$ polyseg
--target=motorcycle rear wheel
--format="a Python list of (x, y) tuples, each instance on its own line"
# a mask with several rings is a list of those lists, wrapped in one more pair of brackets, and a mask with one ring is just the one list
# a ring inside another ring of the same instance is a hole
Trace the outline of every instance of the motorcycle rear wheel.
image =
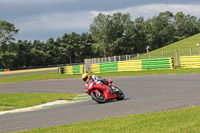
[(96, 92), (92, 91), (94, 92), (90, 92), (92, 93), (90, 94), (93, 100), (94, 100), (98, 103), (106, 103), (104, 102), (106, 101), (104, 96), (101, 92), (99, 97), (98, 93), (97, 95)]
[(123, 100), (125, 96), (121, 89), (117, 88), (119, 87), (113, 86), (119, 90), (115, 93), (117, 96), (117, 98), (115, 99), (119, 100)]

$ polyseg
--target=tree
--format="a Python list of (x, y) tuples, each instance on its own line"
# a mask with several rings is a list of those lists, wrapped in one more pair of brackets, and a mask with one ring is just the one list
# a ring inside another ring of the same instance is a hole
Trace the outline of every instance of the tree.
[(146, 46), (147, 45), (151, 46), (152, 49), (156, 49), (169, 44), (169, 43), (173, 42), (174, 34), (173, 16), (173, 14), (171, 12), (167, 11), (165, 12), (161, 12), (158, 16), (154, 16), (154, 17), (146, 21), (146, 25), (147, 29), (146, 30), (147, 42)]
[(0, 21), (0, 45), (3, 41), (5, 43), (15, 40), (13, 36), (18, 33), (19, 30), (15, 28), (14, 24), (12, 24), (6, 21)]
[(0, 67), (12, 67), (12, 66), (14, 62), (15, 57), (16, 59), (16, 53), (11, 51), (10, 50), (8, 45), (12, 43), (13, 40), (15, 40), (13, 36), (18, 33), (18, 29), (15, 28), (14, 24), (12, 24), (6, 21), (1, 20), (0, 23), (0, 47), (1, 45), (0, 50)]
[(197, 17), (188, 15), (186, 15), (182, 12), (178, 12), (174, 17), (175, 22), (174, 24), (176, 33), (175, 31), (175, 37), (176, 41), (183, 39), (187, 37), (195, 34), (200, 32), (200, 25), (198, 23)]
[(117, 49), (119, 45), (118, 45), (123, 39), (125, 33), (125, 29), (126, 25), (132, 22), (131, 19), (130, 14), (126, 13), (127, 14), (123, 14), (119, 12), (118, 13), (114, 13), (111, 17), (111, 15), (106, 15), (101, 13), (96, 17), (95, 17), (94, 21), (90, 26), (90, 32), (92, 33), (92, 37), (97, 44), (95, 45), (98, 50), (99, 48), (100, 53), (104, 55), (101, 56), (110, 56), (114, 54), (114, 51), (116, 47)]
[(31, 58), (32, 56), (31, 61), (31, 65), (34, 66), (41, 66), (46, 65), (47, 55), (48, 53), (46, 51), (46, 47), (45, 43), (40, 41), (41, 40), (34, 40), (33, 43), (33, 47), (32, 47), (30, 52), (31, 54)]

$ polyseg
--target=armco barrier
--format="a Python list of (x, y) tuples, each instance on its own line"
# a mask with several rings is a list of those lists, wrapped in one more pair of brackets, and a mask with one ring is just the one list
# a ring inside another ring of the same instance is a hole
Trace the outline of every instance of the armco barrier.
[(83, 74), (83, 65), (74, 65), (72, 66), (64, 66), (65, 74)]
[(97, 73), (104, 72), (110, 72), (127, 71), (137, 71), (148, 70), (165, 69), (173, 69), (173, 58), (160, 58), (158, 59), (153, 59), (135, 60), (122, 61), (116, 62), (109, 62), (105, 63), (93, 64), (91, 66), (91, 72)]
[(116, 62), (108, 62), (104, 63), (100, 63), (100, 68), (99, 66), (100, 72), (117, 72), (118, 70), (118, 63)]
[(128, 61), (119, 61), (118, 64), (118, 71), (141, 71), (142, 69), (141, 60), (130, 60)]
[(173, 58), (161, 58), (157, 59), (143, 59), (142, 62), (142, 70), (149, 70), (164, 69), (173, 69)]
[(96, 73), (105, 72), (117, 72), (118, 70), (118, 66), (117, 62), (105, 62), (107, 63), (103, 63), (93, 64), (91, 66), (92, 72)]
[(200, 68), (200, 56), (181, 56), (180, 58), (180, 62), (181, 68)]

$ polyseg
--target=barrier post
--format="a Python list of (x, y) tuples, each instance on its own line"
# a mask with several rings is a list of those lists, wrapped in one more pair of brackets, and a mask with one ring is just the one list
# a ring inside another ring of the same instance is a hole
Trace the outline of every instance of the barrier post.
[(174, 70), (175, 68), (174, 58), (172, 56), (171, 60), (172, 58), (172, 66)]
[(94, 64), (93, 61), (94, 61), (92, 57), (91, 61), (93, 62), (90, 64)]
[(192, 56), (192, 48), (190, 48), (190, 56)]
[(111, 57), (107, 57), (109, 58), (109, 62), (111, 62)]
[(86, 71), (87, 67), (87, 59), (84, 59), (84, 73), (86, 73), (87, 69)]
[(162, 51), (162, 58), (164, 58), (164, 51)]
[(88, 63), (89, 62), (87, 66), (87, 71), (90, 71), (91, 69), (91, 63), (92, 59), (88, 59)]
[(149, 59), (151, 59), (151, 52), (147, 52), (149, 53)]
[(200, 54), (200, 42), (198, 46), (199, 46), (199, 56)]
[(114, 56), (114, 62), (116, 62), (116, 56)]
[(175, 51), (176, 59), (176, 67), (180, 66), (179, 65), (178, 52), (177, 48)]
[(137, 53), (137, 61), (139, 58), (139, 53)]

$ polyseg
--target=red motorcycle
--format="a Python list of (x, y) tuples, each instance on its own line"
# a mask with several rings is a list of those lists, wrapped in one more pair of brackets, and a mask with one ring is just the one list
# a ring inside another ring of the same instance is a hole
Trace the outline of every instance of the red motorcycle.
[[(124, 94), (118, 87), (114, 86), (112, 86), (112, 80), (111, 82), (110, 78), (109, 80), (106, 81), (108, 81), (108, 85), (106, 85), (102, 83), (96, 83), (91, 80), (89, 82), (86, 86), (85, 90), (92, 98), (94, 100), (98, 103), (104, 103), (109, 100), (113, 99), (122, 100), (124, 99)], [(112, 88), (112, 92), (114, 89), (114, 93), (112, 94), (109, 89), (111, 89), (111, 86)]]

